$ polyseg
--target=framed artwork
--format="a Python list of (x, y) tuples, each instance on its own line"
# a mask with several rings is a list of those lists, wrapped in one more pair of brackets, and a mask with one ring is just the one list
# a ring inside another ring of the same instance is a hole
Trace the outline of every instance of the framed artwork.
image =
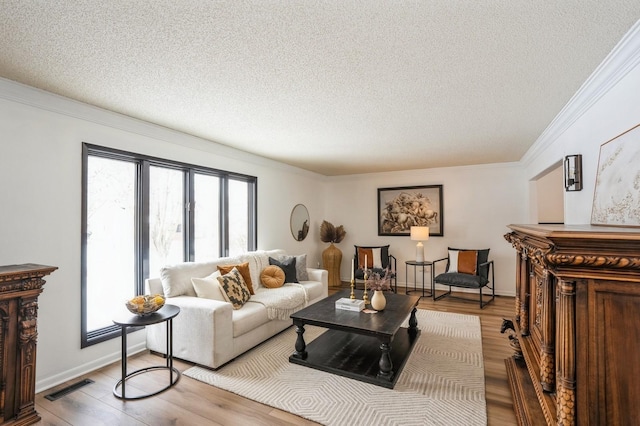
[(637, 188), (640, 184), (640, 124), (611, 140), (601, 145), (600, 150), (592, 209), (591, 221), (593, 225), (625, 226), (640, 227), (640, 192)]
[(378, 236), (409, 236), (411, 226), (429, 226), (429, 236), (443, 236), (443, 185), (428, 185), (426, 186), (418, 186), (387, 188), (378, 188)]

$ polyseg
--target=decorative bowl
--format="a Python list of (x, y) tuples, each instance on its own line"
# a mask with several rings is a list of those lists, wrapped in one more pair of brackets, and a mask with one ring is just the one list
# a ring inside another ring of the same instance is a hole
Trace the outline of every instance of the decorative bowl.
[(160, 309), (165, 303), (165, 296), (158, 294), (152, 295), (143, 295), (137, 296), (130, 300), (126, 301), (126, 306), (130, 312), (137, 315), (142, 316), (148, 315), (153, 313)]

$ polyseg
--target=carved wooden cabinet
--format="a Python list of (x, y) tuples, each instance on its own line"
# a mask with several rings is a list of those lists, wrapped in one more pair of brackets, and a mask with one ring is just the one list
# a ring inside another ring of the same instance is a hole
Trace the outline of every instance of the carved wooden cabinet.
[(548, 424), (569, 425), (616, 425), (637, 424), (640, 418), (640, 229), (581, 225), (510, 225), (511, 232), (504, 236), (516, 249), (516, 300), (512, 346), (518, 350), (512, 358), (505, 360), (518, 422), (524, 425)]
[(53, 272), (57, 267), (32, 264), (0, 266), (0, 397), (0, 424), (5, 425), (30, 425), (40, 420), (34, 406), (35, 392), (38, 296), (43, 290), (44, 281), (43, 277)]

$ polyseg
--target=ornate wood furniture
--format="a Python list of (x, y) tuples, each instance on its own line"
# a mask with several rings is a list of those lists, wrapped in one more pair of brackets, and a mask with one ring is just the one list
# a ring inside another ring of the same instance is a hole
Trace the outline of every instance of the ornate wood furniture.
[(519, 423), (525, 425), (547, 424), (570, 425), (618, 425), (640, 420), (640, 365), (637, 361), (640, 350), (640, 229), (581, 225), (509, 225), (511, 231), (505, 237), (517, 251), (515, 318), (513, 324), (512, 346), (519, 351), (505, 362), (514, 400), (514, 406)]
[(41, 419), (35, 410), (34, 400), (35, 396), (37, 329), (37, 298), (43, 290), (44, 281), (43, 277), (55, 271), (57, 267), (29, 264), (0, 266), (0, 384), (0, 424), (5, 425), (29, 425), (37, 422)]

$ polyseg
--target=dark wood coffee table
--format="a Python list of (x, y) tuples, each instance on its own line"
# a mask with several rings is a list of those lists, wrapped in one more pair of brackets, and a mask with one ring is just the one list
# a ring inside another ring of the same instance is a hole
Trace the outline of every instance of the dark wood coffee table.
[[(294, 353), (288, 358), (290, 362), (388, 388), (393, 388), (420, 333), (415, 315), (420, 297), (390, 293), (384, 293), (387, 300), (386, 308), (382, 311), (372, 314), (335, 309), (335, 301), (342, 297), (349, 297), (350, 291), (346, 290), (334, 294), (291, 315), (297, 334)], [(311, 325), (327, 328), (327, 331), (307, 345), (304, 340), (305, 325)], [(356, 298), (362, 299), (363, 291), (355, 290)], [(409, 317), (409, 328), (401, 327), (402, 323)]]

